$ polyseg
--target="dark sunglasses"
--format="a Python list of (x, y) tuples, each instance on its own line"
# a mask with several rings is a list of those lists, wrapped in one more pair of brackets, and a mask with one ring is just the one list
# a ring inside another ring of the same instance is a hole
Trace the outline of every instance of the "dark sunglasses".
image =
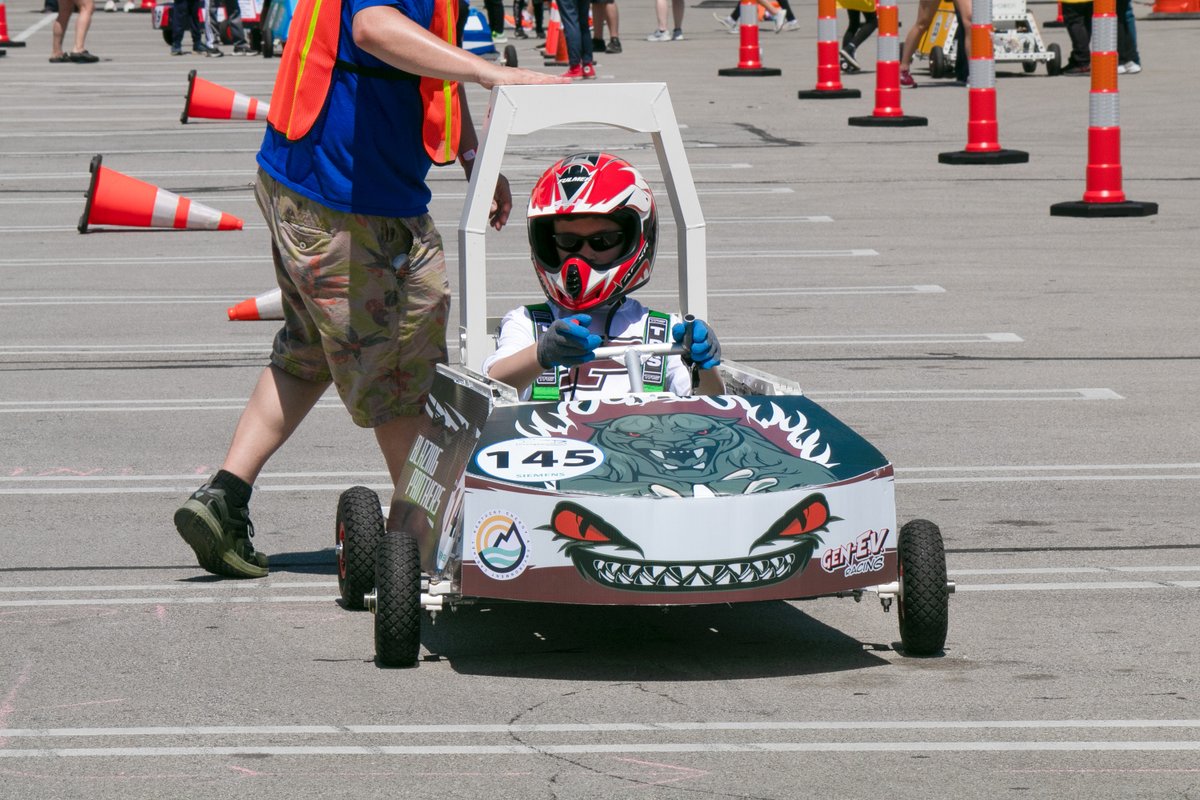
[(625, 233), (620, 230), (602, 232), (585, 237), (574, 233), (554, 233), (552, 237), (557, 247), (566, 252), (571, 253), (579, 252), (586, 242), (595, 253), (623, 245), (626, 239)]

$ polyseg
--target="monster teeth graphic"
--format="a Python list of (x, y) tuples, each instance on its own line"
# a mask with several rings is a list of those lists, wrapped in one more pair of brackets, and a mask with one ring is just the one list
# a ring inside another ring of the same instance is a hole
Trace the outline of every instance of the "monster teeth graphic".
[(796, 552), (786, 552), (781, 554), (748, 562), (713, 563), (694, 565), (639, 564), (596, 558), (590, 560), (591, 574), (604, 584), (621, 588), (650, 589), (701, 589), (718, 587), (739, 588), (784, 580), (793, 573), (797, 564)]

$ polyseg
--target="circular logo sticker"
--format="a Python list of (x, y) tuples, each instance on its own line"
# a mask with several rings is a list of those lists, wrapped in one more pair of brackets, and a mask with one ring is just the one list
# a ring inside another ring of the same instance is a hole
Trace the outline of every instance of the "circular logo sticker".
[(489, 511), (480, 518), (476, 525), (474, 540), (475, 560), (481, 571), (496, 580), (510, 580), (520, 575), (528, 566), (529, 552), (527, 531), (519, 519), (509, 513), (501, 511)]
[(588, 442), (563, 438), (538, 437), (507, 440), (490, 445), (482, 449), (476, 456), (476, 462), (480, 470), (499, 479), (514, 482), (541, 482), (565, 480), (585, 474), (597, 468), (604, 460), (604, 451)]

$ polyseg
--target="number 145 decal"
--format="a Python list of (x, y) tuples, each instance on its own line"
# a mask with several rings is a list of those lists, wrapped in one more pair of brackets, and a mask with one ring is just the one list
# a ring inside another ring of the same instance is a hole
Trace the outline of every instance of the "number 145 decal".
[(479, 470), (502, 480), (540, 483), (567, 479), (587, 473), (599, 466), (605, 460), (603, 451), (587, 442), (577, 440), (543, 437), (508, 440), (490, 445), (479, 451), (476, 457), (476, 464)]

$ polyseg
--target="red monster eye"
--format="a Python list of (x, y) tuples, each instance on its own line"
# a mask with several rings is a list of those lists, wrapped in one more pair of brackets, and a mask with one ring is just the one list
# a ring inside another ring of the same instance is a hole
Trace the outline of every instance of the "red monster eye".
[(611, 541), (596, 526), (585, 520), (584, 516), (568, 508), (559, 508), (552, 518), (552, 527), (555, 532), (563, 536), (581, 541), (594, 542), (606, 542)]
[(642, 435), (641, 433), (635, 432), (626, 432), (626, 435), (630, 437), (641, 437)]
[(707, 429), (703, 429), (696, 432), (696, 435), (706, 435), (710, 433), (710, 429), (705, 428)]

